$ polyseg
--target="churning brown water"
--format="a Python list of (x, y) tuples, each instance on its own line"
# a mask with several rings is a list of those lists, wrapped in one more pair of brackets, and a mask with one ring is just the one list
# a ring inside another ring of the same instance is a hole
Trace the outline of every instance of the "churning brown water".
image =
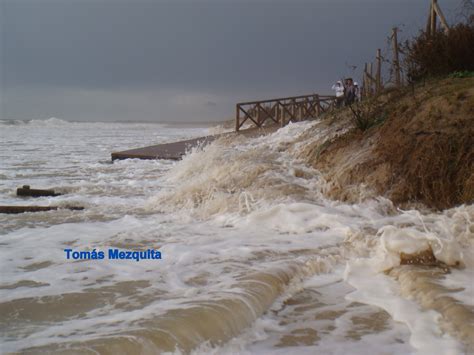
[[(19, 203), (11, 191), (25, 183), (40, 187), (52, 187), (67, 193), (60, 197), (35, 200), (37, 204), (84, 204), (85, 211), (57, 211), (0, 217), (2, 227), (1, 246), (0, 315), (2, 353), (154, 354), (159, 353), (231, 354), (307, 354), (320, 353), (347, 354), (468, 353), (473, 347), (473, 264), (474, 206), (463, 206), (440, 213), (398, 210), (385, 198), (363, 198), (371, 186), (351, 189), (361, 197), (358, 204), (337, 203), (326, 198), (327, 185), (321, 175), (298, 159), (298, 152), (317, 138), (322, 142), (336, 133), (330, 129), (316, 131), (314, 122), (292, 124), (267, 137), (224, 139), (189, 153), (182, 162), (123, 160), (112, 165), (106, 162), (109, 152), (141, 140), (143, 145), (206, 133), (203, 129), (177, 129), (155, 125), (121, 124), (75, 124), (55, 120), (2, 125), (1, 203)], [(162, 259), (67, 259), (65, 250), (107, 252), (111, 249), (135, 251), (160, 250)], [(430, 263), (405, 265), (407, 256), (430, 251)]]

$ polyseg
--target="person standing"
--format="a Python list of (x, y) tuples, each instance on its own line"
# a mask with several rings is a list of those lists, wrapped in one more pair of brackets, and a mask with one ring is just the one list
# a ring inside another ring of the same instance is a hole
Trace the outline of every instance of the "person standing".
[(354, 81), (355, 95), (355, 101), (360, 102), (361, 100), (361, 89), (356, 81), (355, 83)]
[(344, 101), (344, 87), (342, 83), (342, 81), (338, 81), (332, 86), (332, 90), (336, 91), (335, 92), (336, 96), (335, 104), (337, 108), (341, 107)]
[(345, 81), (344, 100), (344, 102), (345, 106), (349, 106), (354, 103), (354, 102), (356, 98), (356, 89), (352, 78), (347, 78)]

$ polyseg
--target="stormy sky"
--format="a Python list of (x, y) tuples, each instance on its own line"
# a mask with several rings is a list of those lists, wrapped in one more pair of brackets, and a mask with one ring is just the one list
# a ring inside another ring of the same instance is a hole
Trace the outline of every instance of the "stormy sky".
[[(381, 48), (384, 55), (390, 56), (388, 39), (392, 26), (400, 26), (402, 38), (411, 38), (426, 22), (429, 0), (252, 0), (8, 0), (0, 0), (0, 119), (39, 119), (56, 117), (67, 120), (113, 121), (118, 120), (166, 122), (183, 122), (214, 121), (232, 118), (236, 102), (317, 92), (327, 95), (334, 81), (344, 76), (352, 76), (359, 80), (364, 62), (372, 60), (377, 48)], [(461, 0), (438, 0), (450, 23), (456, 20), (460, 13)]]

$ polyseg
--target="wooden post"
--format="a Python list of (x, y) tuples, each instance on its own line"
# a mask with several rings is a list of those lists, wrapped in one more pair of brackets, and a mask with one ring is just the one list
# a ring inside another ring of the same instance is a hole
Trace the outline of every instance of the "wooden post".
[(60, 209), (77, 210), (77, 211), (84, 210), (84, 207), (76, 206), (20, 206), (2, 206), (4, 205), (0, 206), (0, 213), (7, 214), (17, 214), (29, 212), (39, 212), (56, 210)]
[(449, 26), (437, 2), (437, 0), (433, 0), (432, 5), (433, 8), (435, 13), (436, 13), (440, 20), (441, 25), (444, 27), (445, 32), (448, 32), (449, 30)]
[(426, 26), (426, 32), (429, 37), (431, 34), (431, 25), (432, 9), (432, 2), (430, 5), (429, 13)]
[(286, 121), (286, 111), (284, 107), (284, 103), (283, 105), (280, 101), (279, 103), (282, 107), (281, 108), (281, 117), (280, 115), (281, 121), (281, 127), (283, 127), (285, 125)]
[(256, 116), (257, 126), (260, 127), (261, 127), (261, 119), (260, 104), (258, 104), (255, 106), (256, 112)]
[(280, 103), (276, 102), (274, 107), (275, 113), (275, 117), (276, 121), (280, 123), (281, 125), (281, 121), (280, 112), (279, 104)]
[(316, 107), (317, 112), (317, 116), (319, 117), (321, 113), (321, 109), (319, 95), (315, 95)]
[(23, 185), (23, 187), (19, 188), (17, 188), (17, 196), (26, 196), (35, 197), (50, 196), (54, 197), (62, 195), (60, 194), (62, 193), (57, 193), (53, 190), (49, 189), (31, 189), (29, 185)]
[(381, 89), (381, 50), (379, 49), (377, 49), (377, 53), (376, 58), (377, 62), (376, 75), (376, 92), (377, 94), (380, 93)]
[(297, 116), (296, 103), (295, 99), (292, 99), (292, 104), (291, 102), (292, 107), (292, 111), (291, 109), (292, 114), (292, 118), (294, 121), (295, 123), (297, 120)]
[(398, 88), (401, 84), (400, 65), (399, 59), (398, 46), (398, 42), (397, 33), (398, 29), (399, 28), (395, 27), (391, 30), (393, 31), (392, 35), (393, 53), (393, 66), (395, 73), (395, 84)]
[(236, 121), (235, 128), (236, 132), (238, 132), (240, 128), (240, 106), (238, 103), (236, 106)]
[(368, 63), (368, 74), (370, 75), (369, 80), (369, 84), (370, 82), (369, 88), (370, 96), (372, 96), (373, 92), (373, 84), (372, 80), (373, 76), (372, 66), (372, 62)]
[(434, 6), (435, 0), (432, 0), (431, 5), (431, 19), (430, 30), (430, 34), (433, 35), (436, 33), (436, 12)]
[(366, 62), (364, 66), (363, 79), (363, 95), (364, 97), (368, 97), (368, 85), (367, 74), (368, 66)]

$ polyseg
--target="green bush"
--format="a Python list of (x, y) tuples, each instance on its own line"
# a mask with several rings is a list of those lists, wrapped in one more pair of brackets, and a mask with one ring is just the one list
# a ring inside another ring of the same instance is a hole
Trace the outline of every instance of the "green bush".
[(466, 71), (456, 71), (450, 74), (450, 77), (455, 78), (467, 78), (474, 77), (474, 71), (470, 71), (464, 70)]

